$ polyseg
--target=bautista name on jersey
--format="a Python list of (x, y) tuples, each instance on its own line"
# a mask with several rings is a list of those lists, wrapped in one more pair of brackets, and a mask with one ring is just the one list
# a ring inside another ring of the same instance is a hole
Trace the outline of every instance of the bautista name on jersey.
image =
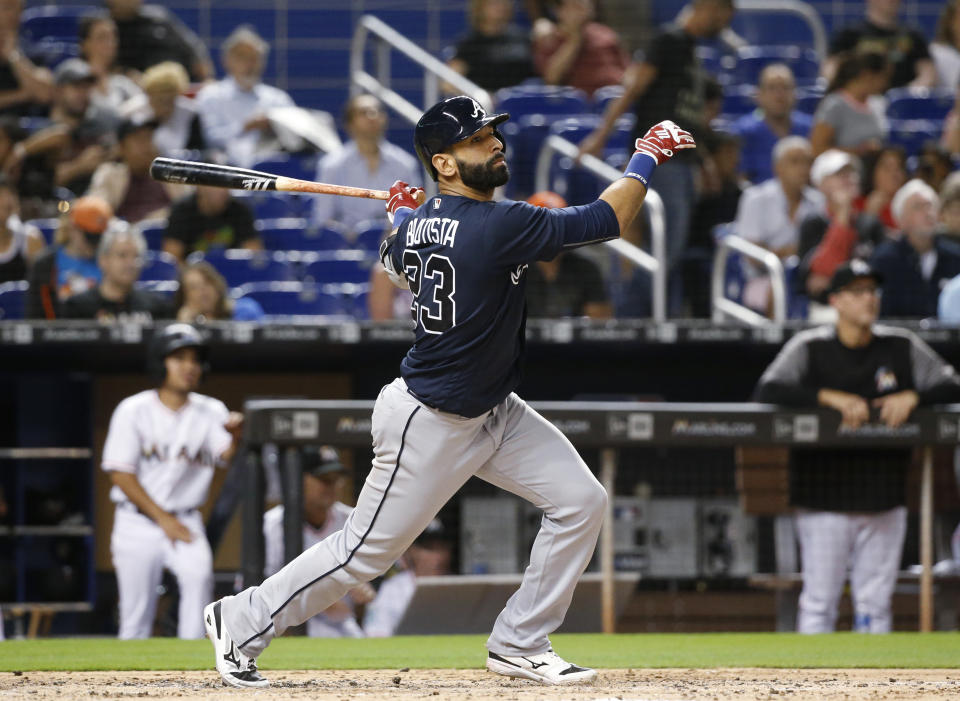
[[(201, 394), (190, 393), (186, 404), (175, 412), (162, 403), (156, 390), (148, 390), (124, 399), (116, 408), (111, 419), (102, 459), (102, 468), (106, 471), (119, 471), (133, 473), (149, 496), (162, 508), (169, 511), (183, 511), (197, 508), (204, 503), (219, 458), (230, 446), (233, 437), (224, 427), (229, 413), (226, 406), (218, 400)], [(111, 491), (111, 500), (119, 503), (127, 500), (120, 487), (114, 486)]]

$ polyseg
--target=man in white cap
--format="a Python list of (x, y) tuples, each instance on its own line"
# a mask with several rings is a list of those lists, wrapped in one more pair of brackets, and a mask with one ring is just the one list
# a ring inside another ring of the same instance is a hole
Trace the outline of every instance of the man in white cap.
[(948, 281), (960, 274), (960, 246), (944, 237), (936, 237), (940, 199), (935, 190), (921, 180), (913, 178), (898, 190), (891, 203), (891, 210), (903, 233), (899, 239), (886, 241), (876, 249), (871, 264), (887, 280), (879, 315), (884, 318), (923, 318), (936, 316), (939, 294)]
[(812, 301), (826, 305), (826, 289), (833, 274), (839, 265), (853, 258), (869, 259), (875, 247), (884, 239), (883, 225), (872, 215), (854, 210), (854, 202), (860, 194), (860, 163), (854, 155), (837, 149), (829, 149), (816, 158), (811, 169), (811, 183), (823, 194), (827, 210), (809, 215), (801, 222), (798, 251), (801, 261), (797, 276), (798, 292), (808, 295)]

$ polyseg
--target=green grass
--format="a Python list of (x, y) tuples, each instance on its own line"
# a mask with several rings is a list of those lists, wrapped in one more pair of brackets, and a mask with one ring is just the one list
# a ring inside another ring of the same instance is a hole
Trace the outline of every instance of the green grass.
[[(955, 633), (912, 634), (905, 633), (877, 636), (842, 633), (820, 636), (765, 633), (761, 634), (700, 634), (554, 635), (552, 639), (560, 654), (579, 663), (600, 668), (677, 668), (750, 667), (813, 668), (960, 668), (960, 636)], [(259, 658), (262, 669), (324, 669), (479, 668), (483, 665), (485, 636), (425, 636), (367, 640), (339, 639), (280, 638)], [(167, 638), (138, 641), (123, 641), (101, 638), (69, 638), (0, 642), (0, 672), (51, 670), (199, 670), (212, 668), (212, 650), (208, 641), (183, 641)]]

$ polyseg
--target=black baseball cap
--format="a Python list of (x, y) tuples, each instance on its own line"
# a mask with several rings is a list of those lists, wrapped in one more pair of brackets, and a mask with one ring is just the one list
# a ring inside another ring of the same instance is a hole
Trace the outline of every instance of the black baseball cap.
[(338, 451), (331, 446), (324, 445), (320, 446), (306, 446), (302, 451), (301, 456), (303, 473), (316, 477), (328, 474), (345, 472), (346, 468), (342, 462)]
[(856, 280), (862, 278), (872, 278), (879, 287), (883, 282), (883, 276), (865, 261), (860, 259), (853, 259), (838, 266), (831, 279), (827, 290), (827, 294), (834, 294)]

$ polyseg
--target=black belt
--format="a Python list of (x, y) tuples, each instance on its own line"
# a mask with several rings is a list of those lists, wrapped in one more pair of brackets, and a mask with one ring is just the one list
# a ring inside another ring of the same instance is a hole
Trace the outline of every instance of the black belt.
[[(117, 502), (117, 508), (141, 514), (149, 518), (149, 516), (133, 503), (129, 501)], [(185, 509), (187, 510), (166, 511), (178, 518), (183, 518), (193, 513), (198, 509)]]

